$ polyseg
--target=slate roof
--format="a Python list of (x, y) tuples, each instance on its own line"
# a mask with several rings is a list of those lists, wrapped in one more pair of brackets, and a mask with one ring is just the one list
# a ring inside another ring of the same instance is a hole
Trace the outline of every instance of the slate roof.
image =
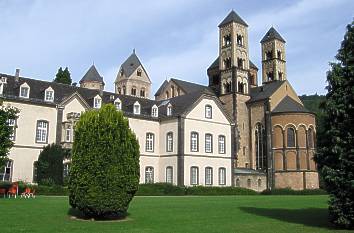
[[(214, 61), (209, 67), (208, 70), (211, 69), (218, 68), (219, 66), (219, 57), (217, 57)], [(258, 69), (258, 68), (250, 59), (249, 62), (249, 67), (252, 68), (259, 70)]]
[(124, 61), (120, 68), (120, 70), (123, 70), (123, 72), (127, 78), (128, 77), (131, 76), (139, 66), (142, 66), (144, 70), (146, 70), (145, 69), (137, 56), (134, 49), (132, 54)]
[(250, 93), (251, 99), (247, 102), (255, 102), (261, 100), (267, 99), (268, 98), (285, 82), (285, 80), (283, 81), (275, 81), (264, 84), (261, 86), (250, 88)]
[(234, 22), (241, 24), (247, 27), (249, 26), (247, 24), (233, 9), (227, 16), (219, 25), (218, 27), (221, 27), (229, 23)]
[[(184, 95), (165, 100), (158, 101), (131, 96), (118, 94), (110, 92), (95, 90), (67, 85), (59, 83), (37, 80), (23, 77), (19, 77), (17, 82), (14, 76), (0, 73), (0, 77), (6, 77), (8, 82), (4, 85), (3, 98), (20, 102), (26, 102), (30, 104), (50, 105), (54, 107), (62, 103), (67, 98), (76, 93), (80, 95), (88, 105), (89, 107), (93, 107), (94, 98), (98, 95), (102, 97), (102, 103), (106, 104), (109, 103), (113, 103), (118, 97), (122, 103), (122, 110), (125, 115), (137, 118), (145, 118), (151, 120), (162, 120), (177, 117), (186, 112), (195, 102), (199, 98), (203, 95), (215, 95), (206, 88), (192, 89), (195, 90)], [(29, 99), (19, 97), (20, 86), (24, 83), (27, 83), (30, 88)], [(44, 101), (45, 90), (50, 86), (54, 91), (54, 102)], [(133, 115), (133, 106), (136, 101), (138, 101), (141, 107), (141, 115)], [(156, 104), (159, 109), (159, 117), (155, 118), (151, 116), (151, 107)], [(172, 105), (172, 116), (167, 116), (167, 107), (170, 102)], [(188, 85), (186, 81), (178, 80), (181, 83), (183, 83), (184, 87), (192, 87), (192, 85)], [(195, 86), (203, 86), (201, 85), (195, 84)]]
[(261, 41), (261, 43), (262, 43), (275, 39), (279, 40), (285, 43), (286, 42), (282, 37), (275, 29), (274, 27), (271, 27), (267, 33), (265, 35)]
[(159, 96), (165, 87), (168, 83), (168, 82), (166, 79), (162, 84), (157, 91), (154, 96)]
[(92, 65), (80, 81), (79, 83), (86, 82), (94, 81), (96, 82), (100, 82), (104, 83), (103, 78), (99, 73), (94, 65)]
[(208, 88), (210, 87), (202, 85), (186, 81), (173, 78), (171, 78), (171, 81), (175, 82), (185, 93), (190, 93), (198, 91), (202, 91), (206, 89), (210, 89)]
[(310, 111), (306, 109), (303, 105), (296, 101), (292, 98), (289, 96), (285, 96), (280, 102), (273, 110), (272, 113), (280, 113), (287, 112), (285, 113), (292, 112), (296, 112), (309, 113)]

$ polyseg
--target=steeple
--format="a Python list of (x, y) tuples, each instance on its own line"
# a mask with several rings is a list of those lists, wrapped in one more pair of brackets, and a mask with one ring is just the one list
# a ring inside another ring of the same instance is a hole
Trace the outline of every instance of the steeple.
[(248, 27), (247, 23), (246, 23), (233, 9), (219, 25), (218, 27), (220, 28), (221, 27), (232, 22), (234, 22), (245, 26)]
[(86, 73), (80, 81), (80, 87), (82, 87), (92, 89), (97, 89), (102, 91), (104, 88), (105, 82), (104, 84), (103, 78), (98, 72), (94, 64), (93, 64)]
[(271, 27), (262, 39), (261, 41), (262, 53), (262, 77), (263, 83), (286, 80), (286, 66), (285, 45), (286, 41), (284, 39), (277, 31), (274, 27)]

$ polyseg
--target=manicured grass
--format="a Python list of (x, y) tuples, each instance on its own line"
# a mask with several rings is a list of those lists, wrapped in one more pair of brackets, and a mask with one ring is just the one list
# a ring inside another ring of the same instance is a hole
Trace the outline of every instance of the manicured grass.
[(38, 197), (34, 199), (0, 199), (0, 217), (1, 221), (0, 232), (124, 232), (136, 232), (140, 233), (151, 232), (181, 232), (185, 233), (196, 232), (263, 232), (337, 232), (327, 224), (327, 196), (260, 196), (211, 196), (155, 197), (135, 197), (130, 206), (129, 211), (128, 221), (114, 222), (97, 222), (73, 220), (68, 216), (69, 206), (67, 197)]

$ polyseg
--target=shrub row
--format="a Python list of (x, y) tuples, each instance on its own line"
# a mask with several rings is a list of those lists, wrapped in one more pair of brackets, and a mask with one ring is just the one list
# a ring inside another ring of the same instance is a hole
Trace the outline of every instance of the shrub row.
[[(259, 194), (264, 195), (325, 195), (327, 194), (323, 189), (305, 190), (293, 190), (288, 188), (282, 189), (265, 190), (260, 193), (249, 189), (236, 187), (210, 187), (200, 186), (188, 187), (182, 186), (182, 187), (164, 183), (156, 183), (154, 184), (140, 184), (138, 192), (137, 191), (136, 196), (172, 196), (195, 195), (205, 196), (222, 195), (255, 195)], [(36, 195), (57, 195), (68, 196), (68, 191), (67, 187), (63, 186), (56, 185), (50, 186), (38, 185), (30, 185), (20, 182), (19, 185), (19, 193), (22, 193), (26, 186), (36, 190)], [(12, 185), (8, 182), (0, 182), (0, 188), (8, 189)]]

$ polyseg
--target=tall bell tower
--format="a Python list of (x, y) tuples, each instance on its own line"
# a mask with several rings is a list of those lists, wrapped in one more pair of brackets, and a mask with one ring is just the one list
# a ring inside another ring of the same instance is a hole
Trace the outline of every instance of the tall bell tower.
[(285, 45), (286, 41), (282, 37), (272, 26), (261, 41), (262, 55), (262, 77), (263, 83), (266, 83), (279, 80), (280, 81), (287, 79), (286, 74), (286, 66)]

